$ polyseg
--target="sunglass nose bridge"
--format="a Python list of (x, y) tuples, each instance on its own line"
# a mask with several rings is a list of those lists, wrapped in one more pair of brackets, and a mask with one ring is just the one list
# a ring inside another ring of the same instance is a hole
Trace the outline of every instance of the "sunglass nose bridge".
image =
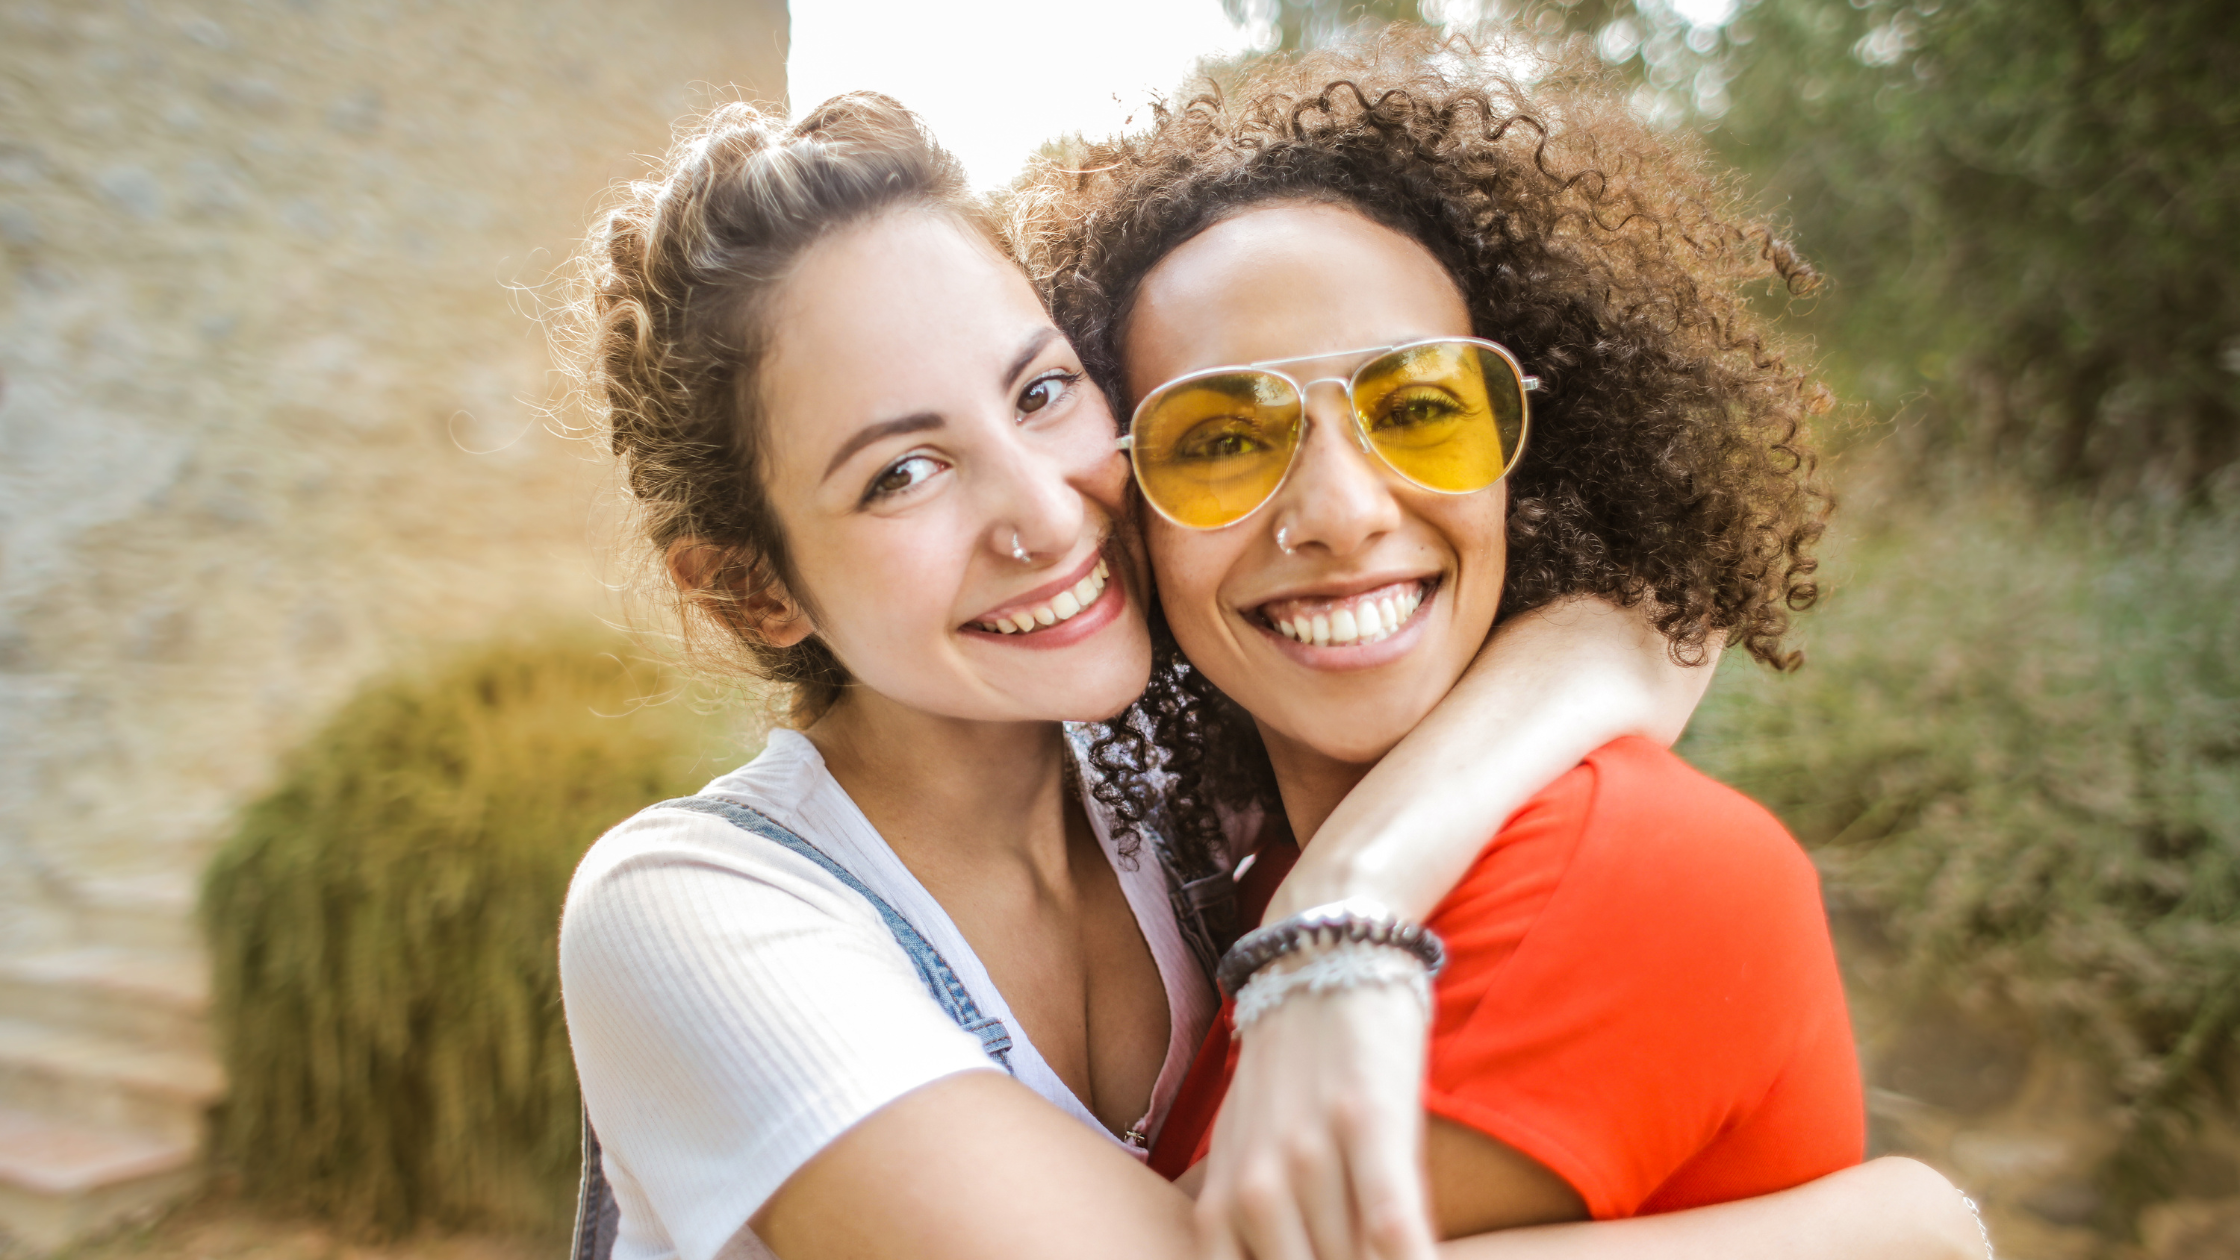
[[(1354, 403), (1351, 378), (1330, 376), (1311, 379), (1299, 385), (1302, 410), (1312, 414), (1307, 404), (1316, 385), (1329, 385), (1337, 390), (1339, 397), (1339, 404), (1349, 418), (1353, 417)], [(1357, 447), (1366, 455), (1373, 455), (1373, 450), (1366, 433), (1358, 422), (1344, 423), (1343, 428), (1351, 434)], [(1302, 427), (1300, 442), (1304, 443), (1306, 435)]]

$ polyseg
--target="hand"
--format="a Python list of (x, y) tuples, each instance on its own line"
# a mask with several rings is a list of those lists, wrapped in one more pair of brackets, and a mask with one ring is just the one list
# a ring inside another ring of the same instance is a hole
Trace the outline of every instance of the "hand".
[(1292, 996), (1244, 1032), (1238, 1069), (1215, 1124), (1205, 1180), (1194, 1214), (1200, 1260), (1431, 1260), (1434, 1245), (1425, 1191), (1422, 1096), (1428, 1020), (1419, 1000), (1403, 986), (1380, 986)]

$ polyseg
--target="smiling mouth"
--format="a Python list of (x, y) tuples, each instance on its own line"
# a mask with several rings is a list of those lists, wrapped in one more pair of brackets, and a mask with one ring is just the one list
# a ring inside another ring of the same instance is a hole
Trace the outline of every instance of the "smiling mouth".
[(1091, 571), (1071, 587), (1033, 606), (1014, 610), (1005, 616), (971, 623), (977, 628), (991, 633), (1010, 634), (1027, 634), (1068, 621), (1096, 602), (1109, 581), (1109, 564), (1100, 557)]
[(1395, 583), (1344, 597), (1311, 597), (1276, 600), (1260, 606), (1257, 612), (1267, 626), (1291, 640), (1317, 647), (1367, 646), (1389, 637), (1408, 624), (1437, 587), (1436, 580), (1419, 579)]

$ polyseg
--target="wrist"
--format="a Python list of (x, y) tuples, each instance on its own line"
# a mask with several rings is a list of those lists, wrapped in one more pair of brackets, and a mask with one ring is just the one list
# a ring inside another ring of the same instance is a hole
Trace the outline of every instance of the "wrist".
[(1368, 988), (1401, 990), (1413, 998), (1415, 1007), (1427, 1021), (1434, 1007), (1429, 968), (1419, 956), (1396, 946), (1346, 941), (1313, 945), (1286, 954), (1256, 971), (1235, 995), (1234, 1026), (1240, 1038), (1268, 1013), (1302, 996), (1320, 996)]
[(1384, 946), (1409, 955), (1421, 964), (1427, 976), (1436, 975), (1445, 962), (1444, 946), (1437, 934), (1418, 922), (1396, 914), (1381, 903), (1364, 897), (1318, 905), (1248, 933), (1231, 946), (1219, 964), (1217, 979), (1224, 992), (1236, 995), (1254, 975), (1273, 962), (1306, 948), (1351, 945)]
[(1445, 894), (1445, 887), (1423, 888), (1426, 876), (1444, 869), (1437, 862), (1409, 861), (1411, 846), (1400, 837), (1418, 832), (1414, 823), (1399, 819), (1364, 841), (1342, 844), (1325, 829), (1279, 885), (1259, 923), (1269, 925), (1320, 906), (1362, 899), (1378, 902), (1398, 915), (1419, 919)]

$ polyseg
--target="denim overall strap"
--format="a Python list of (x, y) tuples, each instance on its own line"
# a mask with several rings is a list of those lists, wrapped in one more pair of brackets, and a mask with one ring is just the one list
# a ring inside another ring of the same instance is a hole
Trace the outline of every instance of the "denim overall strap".
[[(912, 925), (854, 875), (804, 839), (755, 810), (713, 798), (689, 797), (665, 801), (652, 808), (682, 808), (723, 818), (738, 827), (771, 840), (812, 861), (869, 901), (916, 967), (929, 992), (958, 1026), (978, 1037), (985, 1052), (1009, 1073), (1008, 1053), (1014, 1044), (1001, 1020), (983, 1016), (948, 963)], [(619, 1209), (604, 1173), (599, 1141), (585, 1110), (582, 1127), (583, 1164), (575, 1225), (571, 1242), (571, 1260), (609, 1260), (619, 1227)]]
[(979, 1038), (986, 1053), (1009, 1072), (1008, 1052), (1014, 1044), (1001, 1020), (984, 1016), (948, 963), (913, 926), (863, 882), (809, 842), (760, 813), (746, 807), (708, 797), (686, 797), (664, 802), (654, 808), (682, 808), (721, 817), (737, 826), (778, 843), (817, 864), (866, 899), (881, 916), (891, 934), (910, 957), (932, 996), (958, 1025)]

